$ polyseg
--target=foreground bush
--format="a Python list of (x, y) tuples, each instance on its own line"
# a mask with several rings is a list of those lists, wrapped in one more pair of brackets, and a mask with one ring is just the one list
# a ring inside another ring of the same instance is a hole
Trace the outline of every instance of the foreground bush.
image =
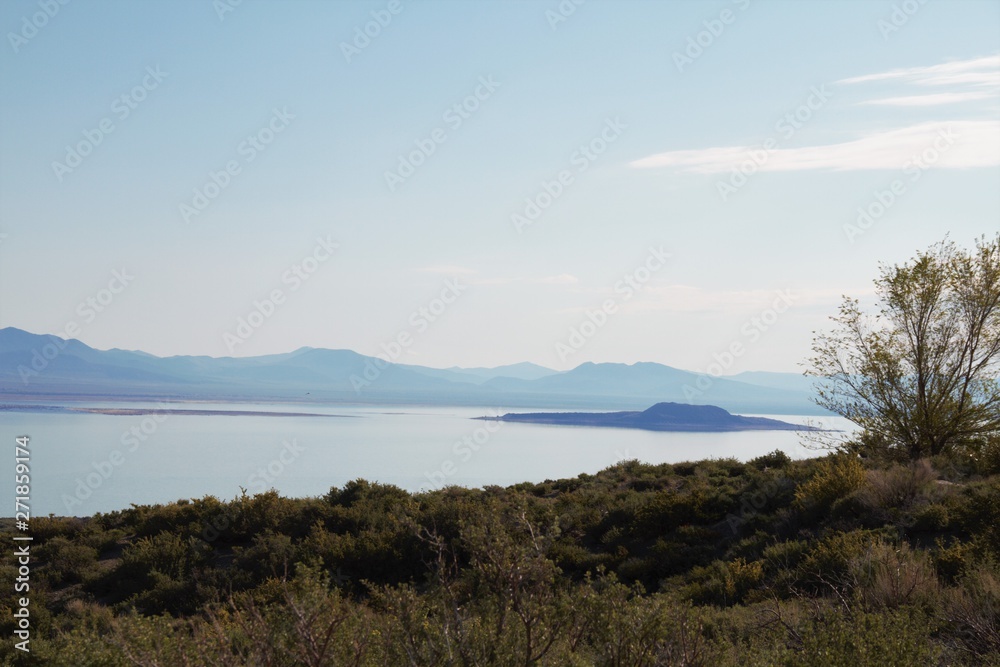
[[(577, 479), (476, 490), (453, 488), (414, 496), (394, 487), (358, 480), (321, 498), (290, 500), (272, 492), (223, 502), (213, 498), (142, 507), (81, 520), (40, 520), (36, 543), (39, 560), (32, 577), (33, 653), (16, 664), (120, 666), (464, 665), (1000, 665), (1000, 528), (1000, 479), (958, 465), (939, 472), (940, 461), (865, 468), (856, 458), (840, 455), (799, 462), (774, 454), (743, 464), (731, 459), (658, 466), (629, 462)], [(4, 594), (5, 632), (11, 634), (12, 593)], [(0, 651), (7, 665), (16, 659), (8, 642)]]

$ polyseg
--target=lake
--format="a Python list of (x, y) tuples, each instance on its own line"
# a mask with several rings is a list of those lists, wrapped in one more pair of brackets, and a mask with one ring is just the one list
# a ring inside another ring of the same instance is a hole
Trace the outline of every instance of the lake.
[[(728, 457), (746, 460), (780, 448), (795, 459), (817, 454), (801, 445), (802, 435), (789, 431), (755, 431), (720, 433), (670, 433), (623, 429), (558, 426), (471, 420), (477, 416), (496, 414), (496, 409), (456, 407), (186, 403), (174, 404), (92, 402), (72, 406), (91, 407), (198, 409), (320, 413), (336, 417), (269, 416), (119, 415), (0, 411), (0, 429), (12, 447), (0, 491), (11, 503), (4, 516), (13, 515), (15, 436), (31, 436), (31, 515), (87, 515), (127, 508), (132, 504), (149, 504), (210, 495), (229, 500), (239, 495), (241, 487), (253, 494), (272, 488), (289, 497), (317, 496), (357, 478), (393, 484), (413, 492), (454, 484), (473, 487), (571, 477), (596, 472), (626, 458), (654, 463)], [(810, 423), (829, 428), (850, 430), (850, 423), (840, 418), (762, 415), (795, 423)]]

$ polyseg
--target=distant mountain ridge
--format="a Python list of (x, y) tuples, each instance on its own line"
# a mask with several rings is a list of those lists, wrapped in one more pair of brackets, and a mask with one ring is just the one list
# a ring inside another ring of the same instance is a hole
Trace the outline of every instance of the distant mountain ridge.
[(773, 414), (821, 414), (798, 375), (777, 373), (745, 374), (747, 382), (735, 377), (713, 378), (651, 362), (629, 364), (588, 362), (563, 372), (526, 362), (493, 368), (435, 368), (393, 363), (345, 349), (300, 348), (292, 352), (244, 358), (196, 356), (159, 357), (140, 351), (96, 350), (75, 339), (68, 340), (9, 327), (0, 330), (0, 398), (17, 400), (150, 399), (281, 402), (401, 403), (553, 408), (640, 409), (663, 401), (720, 406), (732, 412)]
[(446, 379), (453, 379), (457, 375), (463, 376), (467, 381), (481, 384), (495, 378), (508, 378), (524, 380), (533, 380), (557, 374), (561, 372), (529, 362), (520, 362), (520, 363), (490, 368), (481, 367), (469, 368), (462, 368), (455, 366), (445, 369), (438, 369), (420, 366), (405, 365), (405, 367), (430, 377), (438, 377)]

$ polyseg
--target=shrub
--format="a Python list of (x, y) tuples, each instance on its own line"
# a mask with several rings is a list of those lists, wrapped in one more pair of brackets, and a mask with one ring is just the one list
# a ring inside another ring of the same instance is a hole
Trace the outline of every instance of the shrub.
[(744, 600), (748, 594), (760, 584), (764, 575), (761, 561), (748, 562), (740, 557), (730, 562), (716, 561), (707, 567), (695, 567), (691, 574), (694, 582), (686, 588), (687, 597), (695, 602), (728, 606)]
[(906, 465), (897, 465), (884, 469), (868, 470), (865, 482), (858, 492), (859, 499), (867, 508), (881, 519), (897, 519), (900, 512), (908, 510), (925, 489), (935, 482), (937, 476), (928, 460), (922, 459)]
[(167, 613), (175, 614), (192, 613), (198, 609), (203, 601), (197, 597), (195, 591), (196, 587), (193, 581), (189, 579), (173, 577), (156, 570), (150, 573), (146, 587), (130, 599), (131, 604), (137, 609), (148, 615)]
[(80, 583), (91, 576), (96, 570), (98, 553), (94, 548), (73, 542), (64, 537), (54, 537), (39, 547), (39, 557), (42, 562), (47, 564), (46, 573), (51, 585), (58, 585)]
[(953, 644), (983, 660), (991, 658), (995, 661), (1000, 652), (1000, 577), (995, 569), (982, 565), (971, 570), (962, 578), (960, 587), (948, 591), (945, 597), (945, 614), (948, 621), (948, 632)]
[(588, 571), (595, 571), (601, 565), (606, 567), (610, 565), (611, 556), (603, 553), (593, 553), (575, 542), (559, 541), (552, 545), (547, 554), (560, 568), (568, 573), (581, 575)]
[(748, 461), (748, 465), (759, 470), (774, 469), (782, 469), (787, 467), (791, 463), (791, 459), (785, 452), (776, 449), (772, 452), (755, 458)]
[(931, 560), (926, 552), (916, 552), (905, 541), (897, 546), (878, 541), (870, 546), (864, 553), (850, 564), (851, 584), (867, 609), (872, 610), (894, 609), (907, 604), (932, 603), (938, 592), (938, 581)]
[(255, 536), (251, 546), (246, 548), (238, 547), (234, 549), (236, 556), (236, 566), (240, 569), (251, 573), (262, 580), (268, 576), (280, 576), (291, 570), (295, 561), (296, 550), (289, 536), (268, 531)]
[(877, 613), (858, 612), (851, 616), (834, 612), (827, 613), (815, 620), (806, 632), (801, 632), (802, 650), (788, 663), (796, 667), (907, 667), (937, 664), (942, 651), (931, 639), (932, 628), (924, 615), (908, 611)]
[(132, 599), (134, 604), (145, 613), (160, 613), (166, 611), (172, 613), (189, 612), (198, 607), (201, 602), (194, 594), (196, 587), (195, 569), (205, 563), (211, 548), (202, 541), (192, 537), (186, 538), (168, 533), (162, 533), (154, 536), (141, 538), (125, 549), (119, 566), (91, 584), (91, 590), (99, 595), (105, 595), (116, 601)]
[(34, 517), (31, 521), (31, 530), (33, 538), (37, 541), (42, 542), (58, 536), (73, 538), (84, 530), (85, 520), (80, 518), (64, 517)]
[(976, 448), (973, 458), (975, 462), (975, 468), (978, 473), (985, 475), (989, 475), (1000, 474), (1000, 436), (994, 436), (987, 439)]
[(597, 665), (601, 667), (616, 667), (624, 665), (676, 665), (688, 667), (716, 666), (720, 664), (719, 657), (703, 636), (699, 615), (689, 604), (681, 603), (666, 596), (643, 596), (640, 589), (626, 587), (614, 581), (613, 576), (595, 581), (597, 591), (587, 596), (583, 607), (587, 626), (591, 628), (587, 643), (591, 655), (578, 663), (561, 662), (552, 664)]
[(834, 585), (843, 584), (852, 562), (863, 555), (870, 546), (879, 540), (879, 534), (873, 531), (859, 530), (845, 533), (835, 533), (820, 541), (804, 558), (799, 568), (800, 575), (805, 582), (821, 589)]
[[(741, 466), (728, 459), (660, 466), (628, 461), (589, 477), (480, 489), (452, 488), (413, 495), (392, 487), (358, 480), (317, 499), (288, 499), (271, 492), (223, 503), (211, 498), (132, 509), (87, 519), (39, 519), (38, 576), (32, 576), (32, 650), (40, 664), (122, 667), (129, 665), (243, 665), (349, 664), (367, 667), (454, 665), (702, 665), (706, 667), (913, 664), (1000, 667), (1000, 575), (994, 563), (1000, 552), (1000, 477), (979, 478), (968, 461), (959, 469), (938, 456), (933, 464), (952, 484), (935, 483), (933, 470), (922, 463), (878, 468), (866, 474), (856, 458), (841, 456), (792, 462), (776, 451)], [(1, 629), (10, 635), (16, 599), (12, 589), (0, 594)], [(14, 664), (11, 642), (0, 645), (0, 664)], [(13, 581), (17, 571), (13, 561), (0, 564), (0, 576)], [(206, 525), (218, 526), (210, 546), (198, 538)]]
[(966, 572), (971, 563), (972, 555), (972, 545), (953, 538), (952, 544), (946, 546), (940, 537), (936, 542), (937, 549), (934, 555), (934, 561), (937, 572), (946, 582), (953, 583)]
[(913, 516), (913, 528), (918, 531), (933, 532), (941, 531), (947, 528), (949, 524), (949, 511), (946, 505), (938, 503), (934, 503), (925, 506), (917, 510)]
[(864, 467), (855, 457), (848, 455), (833, 455), (819, 463), (817, 471), (809, 480), (799, 486), (795, 493), (795, 503), (802, 510), (824, 512), (837, 500), (857, 489), (864, 483), (866, 477)]
[(996, 521), (1000, 513), (1000, 478), (993, 479), (968, 484), (961, 488), (961, 492), (949, 499), (953, 511), (949, 513), (953, 527), (974, 535), (979, 547), (985, 552), (990, 553), (995, 557), (1000, 555), (1000, 522)]
[(768, 571), (774, 572), (793, 569), (798, 566), (808, 552), (809, 546), (807, 542), (799, 540), (790, 540), (776, 543), (765, 548), (762, 554), (762, 559)]
[(170, 533), (161, 533), (152, 537), (141, 538), (125, 549), (120, 567), (124, 573), (142, 575), (156, 571), (169, 576), (179, 578), (189, 574), (195, 564), (203, 559), (203, 553), (194, 542)]

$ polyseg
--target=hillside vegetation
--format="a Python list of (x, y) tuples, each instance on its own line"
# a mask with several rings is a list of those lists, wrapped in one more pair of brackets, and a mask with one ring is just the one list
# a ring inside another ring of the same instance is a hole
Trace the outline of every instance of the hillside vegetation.
[[(314, 499), (289, 499), (272, 492), (225, 501), (210, 497), (81, 518), (34, 519), (32, 655), (16, 664), (92, 666), (479, 665), (817, 665), (1000, 665), (1000, 447), (994, 442), (975, 459), (956, 456), (881, 463), (842, 453), (796, 462), (778, 452), (744, 463), (729, 459), (654, 466), (631, 461), (573, 479), (472, 490), (456, 487), (417, 495), (361, 479)], [(3, 632), (10, 638), (13, 592), (4, 593)], [(12, 641), (2, 643), (3, 659), (14, 664)], [(13, 567), (7, 558), (5, 578), (13, 580)]]

